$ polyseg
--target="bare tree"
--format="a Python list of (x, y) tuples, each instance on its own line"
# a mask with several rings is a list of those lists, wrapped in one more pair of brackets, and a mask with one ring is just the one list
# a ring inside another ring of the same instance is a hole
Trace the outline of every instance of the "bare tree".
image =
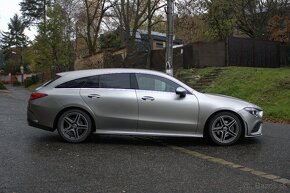
[(175, 27), (175, 33), (178, 37), (182, 38), (185, 43), (190, 43), (196, 41), (207, 40), (207, 35), (208, 25), (206, 19), (206, 6), (206, 1), (204, 0), (176, 0), (176, 10)]
[(163, 20), (158, 19), (154, 21), (154, 16), (157, 11), (166, 6), (166, 4), (165, 2), (161, 0), (157, 0), (151, 1), (149, 0), (147, 3), (147, 26), (148, 44), (149, 44), (147, 58), (147, 62), (146, 67), (149, 68), (151, 67), (151, 52), (153, 44), (152, 31), (153, 26), (160, 22), (163, 22)]
[(193, 16), (203, 14), (205, 13), (205, 10), (206, 0), (176, 0), (175, 4), (176, 6), (177, 14), (180, 15), (189, 15)]
[(105, 14), (109, 8), (113, 5), (112, 1), (108, 0), (80, 0), (81, 3), (80, 8), (81, 8), (78, 15), (77, 28), (78, 34), (81, 38), (85, 40), (89, 54), (90, 55), (96, 54), (95, 53), (97, 49), (97, 40), (101, 26), (102, 21)]
[(217, 34), (222, 39), (232, 34), (235, 27), (239, 31), (247, 35), (252, 38), (268, 39), (270, 32), (268, 31), (268, 27), (270, 20), (273, 16), (277, 14), (282, 13), (289, 7), (289, 0), (230, 0), (232, 1), (224, 0), (206, 0), (206, 6), (208, 14), (208, 22), (211, 30)]
[(207, 14), (205, 15), (206, 21), (208, 25), (208, 34), (209, 38), (214, 40), (218, 39), (223, 40), (227, 37), (233, 35), (234, 29), (237, 23), (237, 13), (240, 13), (239, 9), (234, 9), (233, 7), (236, 2), (241, 0), (234, 0), (230, 1), (226, 0), (206, 0), (205, 3), (207, 11)]
[(246, 34), (252, 38), (257, 38), (268, 39), (269, 35), (269, 31), (267, 29), (270, 19), (276, 14), (283, 13), (289, 6), (289, 0), (235, 0), (232, 5), (233, 10), (236, 10), (237, 24), (238, 29)]
[(65, 26), (63, 26), (64, 28), (63, 37), (66, 43), (67, 42), (68, 42), (63, 49), (65, 50), (66, 56), (68, 61), (70, 61), (70, 65), (67, 70), (68, 70), (72, 69), (73, 63), (74, 63), (76, 50), (74, 49), (76, 48), (72, 42), (76, 37), (77, 36), (75, 27), (76, 23), (76, 17), (77, 11), (79, 7), (79, 0), (54, 0), (55, 4), (58, 4), (61, 8)]
[(121, 33), (126, 48), (129, 55), (135, 52), (135, 40), (137, 31), (148, 18), (147, 17), (148, 4), (149, 0), (120, 0), (120, 2), (114, 6), (114, 12), (119, 21), (119, 27), (122, 32)]

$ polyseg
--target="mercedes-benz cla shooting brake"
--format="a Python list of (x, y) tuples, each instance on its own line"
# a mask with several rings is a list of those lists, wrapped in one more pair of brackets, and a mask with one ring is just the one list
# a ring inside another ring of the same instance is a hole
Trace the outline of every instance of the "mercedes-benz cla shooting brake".
[(68, 142), (76, 143), (84, 141), (91, 133), (98, 134), (138, 135), (161, 136), (206, 137), (216, 144), (221, 145), (229, 145), (235, 143), (242, 137), (253, 137), (262, 135), (262, 120), (263, 112), (261, 108), (253, 104), (234, 98), (226, 96), (200, 93), (174, 78), (163, 73), (149, 70), (131, 69), (96, 69), (58, 73), (55, 79), (45, 84), (32, 93), (28, 105), (27, 117), (29, 125), (51, 131), (57, 130), (60, 136)]

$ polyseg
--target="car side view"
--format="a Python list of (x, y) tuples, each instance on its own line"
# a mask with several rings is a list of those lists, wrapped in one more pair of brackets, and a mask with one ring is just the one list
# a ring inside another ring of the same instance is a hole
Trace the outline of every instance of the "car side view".
[(94, 69), (59, 73), (55, 78), (42, 86), (32, 93), (28, 103), (27, 115), (28, 125), (51, 131), (57, 130), (60, 136), (67, 142), (78, 143), (84, 141), (91, 133), (100, 134), (167, 136), (194, 137), (206, 137), (216, 144), (221, 145), (230, 145), (235, 143), (242, 137), (254, 137), (262, 135), (262, 120), (263, 112), (261, 108), (253, 104), (232, 97), (198, 92), (176, 79), (163, 73), (149, 70), (133, 69)]

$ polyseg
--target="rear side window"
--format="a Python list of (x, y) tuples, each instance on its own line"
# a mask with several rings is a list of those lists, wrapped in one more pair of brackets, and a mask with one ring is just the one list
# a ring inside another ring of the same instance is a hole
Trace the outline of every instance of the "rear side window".
[(117, 73), (115, 74), (108, 74), (92, 76), (73, 80), (63, 83), (57, 86), (56, 88), (109, 88), (130, 89), (131, 87), (131, 81), (130, 74), (126, 73)]
[(116, 88), (125, 89), (129, 89), (131, 88), (130, 83), (130, 74), (126, 73), (117, 73), (115, 74), (108, 74), (100, 75), (99, 84), (100, 82), (100, 88)]
[(99, 88), (99, 76), (90, 76), (92, 77), (88, 77), (87, 81), (84, 86), (84, 88)]
[(86, 83), (87, 79), (87, 77), (83, 78), (81, 78), (69, 81), (61, 84), (55, 87), (58, 88), (82, 88), (85, 83)]

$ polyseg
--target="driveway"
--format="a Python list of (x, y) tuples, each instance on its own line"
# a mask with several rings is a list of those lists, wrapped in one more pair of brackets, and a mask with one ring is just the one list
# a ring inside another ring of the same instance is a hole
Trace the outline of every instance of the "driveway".
[(93, 136), (83, 144), (69, 144), (62, 141), (56, 132), (52, 133), (29, 127), (26, 122), (26, 107), (30, 92), (22, 88), (9, 87), (9, 92), (0, 91), (0, 193), (17, 192), (21, 193), (54, 192), (58, 193), (65, 192), (76, 192), (81, 193), (94, 192), (131, 193), (146, 192), (154, 193), (169, 192), (216, 192), (290, 192), (290, 125), (284, 125), (265, 123), (263, 136), (256, 139), (246, 139), (236, 145), (228, 147), (219, 147), (210, 145), (202, 139), (188, 138), (144, 137), (120, 136)]

